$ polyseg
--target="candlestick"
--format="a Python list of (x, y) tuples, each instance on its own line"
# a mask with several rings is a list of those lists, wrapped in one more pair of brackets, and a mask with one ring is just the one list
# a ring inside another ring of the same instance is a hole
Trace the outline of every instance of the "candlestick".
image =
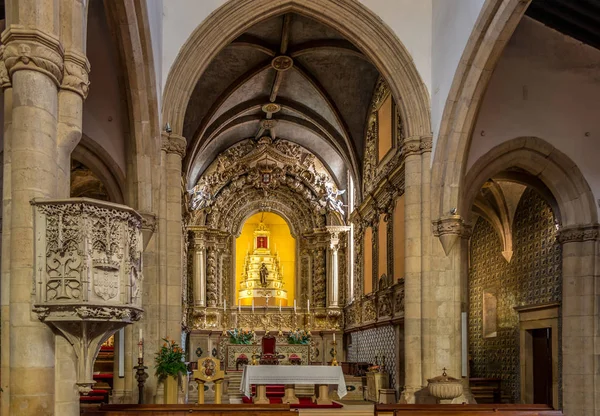
[(149, 367), (144, 366), (144, 361), (142, 356), (138, 360), (138, 365), (133, 368), (137, 370), (135, 376), (135, 377), (138, 382), (138, 389), (139, 393), (138, 400), (138, 404), (143, 404), (143, 399), (144, 385), (147, 378), (149, 377), (145, 370)]
[(337, 351), (336, 344), (337, 346), (335, 339), (333, 342), (333, 356), (331, 364), (331, 366), (338, 366), (338, 363), (336, 358), (337, 356)]

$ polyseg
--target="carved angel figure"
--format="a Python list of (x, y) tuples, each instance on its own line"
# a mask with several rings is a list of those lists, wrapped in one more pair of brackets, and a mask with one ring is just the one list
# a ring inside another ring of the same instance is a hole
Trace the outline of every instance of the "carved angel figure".
[(327, 204), (328, 209), (338, 212), (343, 215), (344, 214), (343, 207), (343, 201), (337, 198), (345, 193), (345, 190), (334, 190), (332, 185), (328, 184), (326, 187), (327, 196), (326, 194), (325, 200)]
[(207, 186), (196, 185), (189, 193), (191, 194), (191, 198), (190, 207), (193, 210), (200, 210), (208, 206), (212, 203), (212, 196), (209, 191)]

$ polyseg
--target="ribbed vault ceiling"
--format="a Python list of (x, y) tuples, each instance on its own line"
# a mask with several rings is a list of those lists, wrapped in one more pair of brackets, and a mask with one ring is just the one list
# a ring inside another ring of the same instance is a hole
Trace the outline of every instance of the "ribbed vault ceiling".
[(183, 135), (188, 139), (188, 150), (185, 163), (189, 187), (193, 186), (218, 154), (241, 140), (266, 136), (285, 139), (301, 145), (319, 157), (341, 188), (345, 188), (348, 168), (357, 176), (361, 170), (366, 120), (374, 88), (379, 76), (378, 71), (357, 48), (336, 31), (301, 15), (287, 14), (258, 23), (222, 50), (202, 76), (195, 88), (186, 111)]

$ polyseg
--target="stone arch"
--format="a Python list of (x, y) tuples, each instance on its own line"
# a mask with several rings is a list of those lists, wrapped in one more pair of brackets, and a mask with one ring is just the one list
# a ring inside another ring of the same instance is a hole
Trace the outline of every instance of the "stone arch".
[(153, 198), (148, 197), (146, 190), (153, 188), (151, 170), (159, 164), (160, 137), (159, 116), (156, 82), (147, 6), (145, 2), (130, 2), (123, 0), (112, 1), (107, 9), (107, 19), (116, 41), (122, 70), (124, 74), (123, 86), (128, 108), (129, 124), (128, 128), (129, 136), (126, 146), (127, 162), (127, 191), (125, 197), (126, 203), (141, 212), (154, 212), (158, 209), (153, 202)]
[[(532, 137), (520, 137), (501, 144), (492, 149), (476, 161), (467, 174), (464, 180), (465, 191), (463, 200), (459, 208), (467, 222), (477, 193), (485, 181), (511, 168), (518, 168), (526, 172), (546, 186), (555, 200), (558, 208), (558, 215), (563, 227), (592, 224), (596, 223), (598, 219), (592, 191), (580, 170), (572, 160), (553, 146), (540, 138)], [(531, 183), (536, 188), (540, 188), (539, 183)]]
[[(486, 0), (482, 8), (458, 65), (443, 112), (432, 165), (432, 188), (431, 201), (432, 218), (449, 216), (453, 209), (459, 207), (463, 192), (467, 190), (464, 179), (472, 133), (479, 107), (494, 69), (503, 50), (526, 10), (531, 0)], [(457, 215), (466, 215), (467, 211), (459, 210)]]
[(181, 49), (168, 75), (163, 95), (162, 120), (170, 124), (175, 134), (182, 135), (186, 108), (194, 87), (209, 64), (221, 49), (250, 27), (258, 22), (280, 14), (295, 12), (316, 20), (337, 30), (364, 52), (386, 80), (398, 105), (405, 124), (407, 136), (431, 136), (429, 95), (409, 53), (389, 27), (384, 24), (376, 15), (356, 0), (339, 1), (331, 0), (284, 0), (275, 2), (271, 0), (232, 0), (223, 5), (210, 15), (192, 34)]
[(87, 167), (99, 178), (106, 188), (111, 202), (122, 204), (124, 203), (124, 190), (122, 186), (125, 182), (125, 176), (117, 164), (108, 153), (98, 144), (84, 134), (79, 144), (76, 146), (71, 155), (73, 159), (83, 164)]

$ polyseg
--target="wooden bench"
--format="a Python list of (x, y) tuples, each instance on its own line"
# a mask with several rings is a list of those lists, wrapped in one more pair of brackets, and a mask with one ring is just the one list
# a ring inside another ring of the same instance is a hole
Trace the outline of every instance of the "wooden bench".
[(422, 404), (382, 404), (375, 406), (375, 415), (382, 416), (400, 416), (407, 415), (430, 416), (438, 415), (451, 416), (467, 415), (470, 416), (533, 416), (563, 416), (563, 412), (553, 409), (547, 405), (531, 404), (454, 404), (444, 405)]
[(145, 405), (121, 404), (119, 405), (102, 405), (98, 409), (83, 411), (81, 415), (88, 416), (182, 416), (185, 414), (195, 414), (199, 416), (288, 416), (293, 413), (298, 414), (297, 410), (290, 410), (290, 404), (257, 405), (241, 404), (222, 404), (186, 405), (182, 404), (174, 405), (165, 405), (153, 404)]
[(490, 403), (501, 404), (501, 378), (470, 378), (469, 381), (470, 390), (478, 404)]

